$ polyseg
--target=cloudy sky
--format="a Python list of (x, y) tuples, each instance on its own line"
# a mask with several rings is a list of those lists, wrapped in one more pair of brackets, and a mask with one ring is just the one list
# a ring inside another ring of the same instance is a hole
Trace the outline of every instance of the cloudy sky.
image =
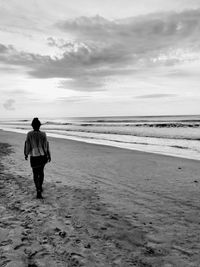
[(200, 114), (200, 0), (75, 0), (71, 1), (57, 0), (0, 0), (0, 118), (12, 117), (83, 116), (150, 115)]

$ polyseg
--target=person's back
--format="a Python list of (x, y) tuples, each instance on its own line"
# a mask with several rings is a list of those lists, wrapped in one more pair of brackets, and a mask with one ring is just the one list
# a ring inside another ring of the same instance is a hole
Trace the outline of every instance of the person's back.
[(39, 156), (48, 154), (48, 145), (47, 138), (45, 132), (43, 132), (39, 130), (37, 131), (33, 130), (29, 132), (28, 132), (26, 140), (26, 144), (25, 149), (26, 149), (25, 154), (30, 154), (30, 156)]

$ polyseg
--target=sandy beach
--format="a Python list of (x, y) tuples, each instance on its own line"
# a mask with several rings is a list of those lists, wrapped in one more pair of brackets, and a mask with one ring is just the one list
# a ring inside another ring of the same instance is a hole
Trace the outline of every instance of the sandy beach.
[(0, 267), (60, 267), (65, 266), (110, 267), (126, 267), (130, 266), (149, 267), (200, 267), (200, 258), (199, 254), (200, 246), (200, 196), (200, 165), (198, 161), (135, 151), (62, 139), (49, 138), (52, 156), (52, 162), (45, 166), (44, 200), (37, 200), (29, 162), (25, 161), (23, 155), (23, 148), (25, 135), (11, 132), (0, 131)]

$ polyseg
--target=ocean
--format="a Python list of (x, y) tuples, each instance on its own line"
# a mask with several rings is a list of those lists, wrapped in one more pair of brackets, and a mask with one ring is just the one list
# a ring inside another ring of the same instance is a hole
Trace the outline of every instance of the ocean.
[[(65, 117), (61, 118), (40, 118), (42, 123), (41, 130), (45, 131), (49, 137), (63, 138), (86, 142), (123, 148), (161, 154), (175, 156), (192, 159), (200, 160), (200, 115), (195, 115), (193, 116), (142, 116), (136, 117), (132, 116), (122, 117), (91, 117), (69, 118)], [(30, 125), (31, 123), (31, 119), (2, 119), (0, 122), (0, 128), (6, 131), (10, 131), (24, 133), (32, 129)]]

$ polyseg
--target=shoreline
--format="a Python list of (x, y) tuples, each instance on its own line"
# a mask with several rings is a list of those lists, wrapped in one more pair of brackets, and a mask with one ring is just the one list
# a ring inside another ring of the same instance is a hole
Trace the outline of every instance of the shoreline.
[(198, 266), (200, 262), (198, 237), (200, 232), (199, 227), (200, 217), (199, 213), (200, 201), (199, 197), (200, 185), (200, 167), (198, 161), (117, 148), (90, 144), (63, 139), (49, 138), (52, 155), (52, 162), (45, 167), (44, 201), (36, 200), (31, 170), (28, 162), (23, 159), (23, 151), (24, 135), (0, 131), (1, 143), (7, 143), (11, 144), (12, 153), (8, 154), (5, 149), (0, 149), (1, 162), (0, 169), (0, 191), (1, 195), (0, 216), (0, 251), (6, 267), (14, 267), (17, 261), (18, 267), (33, 265), (38, 267), (73, 266), (109, 267), (114, 266), (124, 267), (135, 266), (141, 267)]
[[(63, 135), (54, 134), (50, 133), (47, 133), (48, 138), (52, 138), (66, 140), (80, 142), (88, 144), (92, 144), (95, 145), (112, 147), (116, 148), (129, 150), (134, 151), (138, 151), (138, 152), (154, 154), (163, 156), (167, 156), (177, 158), (192, 160), (199, 161), (200, 159), (198, 156), (193, 157), (185, 156), (187, 155), (174, 154), (166, 152), (157, 152), (145, 149), (136, 148), (132, 148), (127, 146), (124, 146), (118, 143), (118, 142), (113, 141), (111, 142), (116, 144), (106, 143), (102, 140), (98, 140), (88, 139), (83, 140), (83, 139), (76, 137), (71, 137)], [(0, 131), (8, 132), (26, 135), (27, 131), (25, 132), (24, 132), (21, 130), (13, 130), (13, 131), (9, 129), (0, 129)]]

